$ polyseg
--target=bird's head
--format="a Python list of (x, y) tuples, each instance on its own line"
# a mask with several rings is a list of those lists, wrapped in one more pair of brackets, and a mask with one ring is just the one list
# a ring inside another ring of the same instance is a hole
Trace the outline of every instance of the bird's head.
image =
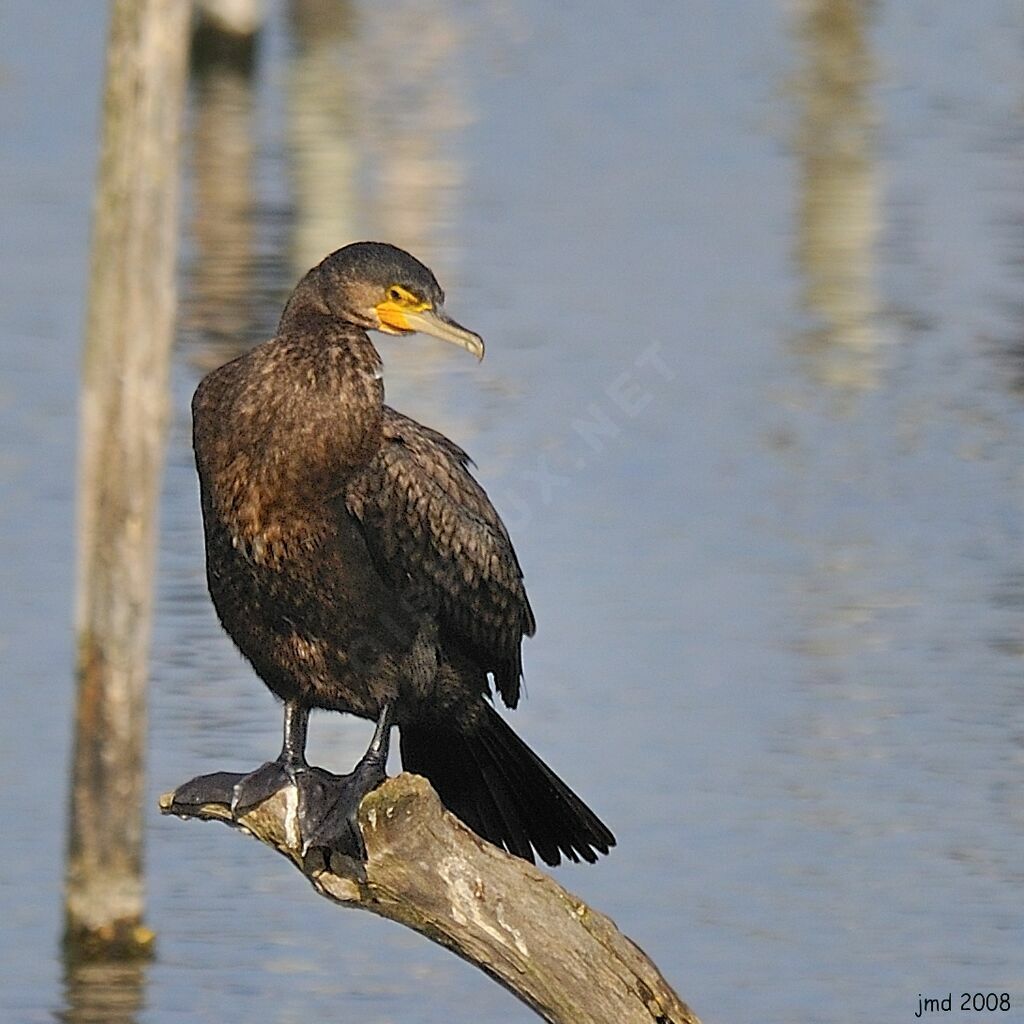
[(457, 344), (482, 359), (485, 345), (480, 337), (452, 320), (444, 311), (444, 293), (430, 270), (407, 252), (389, 244), (374, 242), (358, 242), (346, 246), (329, 255), (311, 274), (316, 276), (320, 297), (334, 316), (367, 329), (375, 329), (392, 335), (403, 335), (420, 332)]

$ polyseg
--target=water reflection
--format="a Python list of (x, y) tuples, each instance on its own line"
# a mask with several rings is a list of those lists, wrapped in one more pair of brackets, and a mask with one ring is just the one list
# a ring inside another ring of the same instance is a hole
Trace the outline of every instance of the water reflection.
[[(1022, 588), (1019, 558), (1019, 463), (1014, 416), (973, 339), (974, 322), (961, 305), (975, 283), (963, 269), (971, 260), (958, 251), (946, 281), (970, 282), (953, 298), (934, 288), (914, 297), (928, 306), (896, 362), (881, 351), (883, 322), (875, 277), (891, 282), (894, 267), (917, 279), (936, 257), (933, 239), (878, 260), (878, 238), (891, 238), (893, 207), (883, 202), (873, 87), (875, 60), (870, 46), (879, 5), (823, 0), (801, 4), (797, 34), (804, 62), (799, 91), (797, 247), (801, 308), (816, 321), (795, 349), (804, 380), (788, 385), (786, 467), (779, 491), (788, 565), (787, 651), (795, 653), (791, 699), (776, 725), (771, 743), (788, 801), (783, 814), (820, 844), (835, 844), (831, 861), (798, 852), (795, 867), (820, 915), (862, 934), (885, 934), (884, 921), (925, 920), (930, 899), (954, 886), (962, 887), (978, 918), (998, 913), (1001, 888), (1018, 880), (1011, 851), (1019, 845), (1020, 809), (1013, 796), (1020, 772), (1020, 735), (1007, 709), (1019, 704)], [(887, 172), (920, 207), (913, 210), (930, 226), (948, 216), (964, 188), (926, 194), (943, 176), (929, 150), (912, 146), (887, 162)], [(973, 956), (959, 930), (915, 936), (921, 964)], [(894, 851), (902, 851), (904, 868), (929, 881), (917, 890), (887, 871)], [(893, 136), (905, 137), (898, 104), (885, 106)], [(863, 963), (885, 971), (888, 952), (864, 949)], [(929, 140), (941, 131), (918, 110), (913, 124)], [(965, 162), (975, 160), (970, 141), (958, 140)], [(921, 84), (900, 83), (920, 102)], [(990, 287), (979, 270), (979, 295)]]
[[(450, 289), (457, 282), (451, 271), (457, 260), (454, 230), (462, 168), (454, 153), (456, 132), (469, 121), (456, 59), (464, 39), (452, 4), (409, 0), (389, 6), (387, 18), (369, 16), (364, 8), (318, 0), (293, 0), (289, 9), (294, 48), (288, 71), (288, 108), (289, 166), (295, 214), (290, 246), (293, 281), (335, 248), (362, 237), (386, 240), (405, 248), (427, 263)], [(403, 347), (402, 364), (395, 375), (389, 366), (389, 400), (401, 397), (404, 379), (415, 380), (416, 391), (428, 398), (434, 387), (432, 368), (443, 360), (436, 346), (415, 344)], [(394, 25), (402, 25), (403, 45), (396, 46)]]
[(362, 60), (367, 61), (362, 78), (367, 130), (366, 153), (376, 186), (372, 198), (372, 217), (386, 236), (444, 271), (450, 263), (457, 203), (463, 176), (461, 163), (455, 154), (456, 133), (470, 121), (462, 83), (457, 75), (458, 54), (465, 42), (454, 5), (447, 0), (424, 5), (420, 0), (402, 0), (389, 10), (415, 41), (415, 47), (395, 49), (390, 19), (367, 19), (362, 37)]
[(1024, 659), (1024, 569), (1015, 566), (998, 581), (991, 598), (993, 606), (1001, 627), (991, 638), (991, 644), (997, 652), (1015, 659)]
[(878, 384), (878, 304), (874, 284), (875, 246), (879, 231), (879, 181), (874, 138), (877, 119), (869, 91), (874, 79), (874, 63), (868, 51), (868, 37), (876, 5), (862, 0), (811, 0), (802, 7), (796, 34), (805, 64), (797, 86), (801, 109), (796, 145), (801, 168), (796, 255), (802, 277), (802, 302), (813, 324), (798, 341), (811, 378), (849, 395)]
[(257, 37), (221, 32), (206, 22), (199, 22), (193, 38), (191, 60), (192, 82), (189, 138), (191, 201), (190, 235), (194, 246), (186, 281), (187, 300), (181, 304), (183, 329), (200, 337), (205, 344), (197, 359), (207, 368), (225, 361), (255, 332), (259, 320), (253, 305), (256, 236), (254, 178), (254, 74), (258, 63)]
[[(856, 396), (879, 385), (877, 302), (874, 284), (875, 245), (880, 228), (879, 189), (874, 142), (876, 118), (869, 92), (875, 65), (867, 44), (875, 5), (857, 0), (810, 0), (800, 8), (796, 33), (804, 63), (797, 89), (799, 120), (795, 146), (800, 173), (796, 231), (802, 306), (813, 324), (797, 341), (796, 350), (809, 381), (828, 397), (831, 409), (848, 416), (857, 413)], [(807, 572), (796, 593), (798, 633), (793, 646), (813, 662), (815, 678), (830, 678), (838, 661), (857, 650), (885, 645), (878, 623), (880, 612), (905, 598), (878, 595), (870, 582), (879, 554), (876, 538), (854, 516), (825, 515), (826, 532), (816, 534), (812, 521), (793, 524), (806, 549)], [(795, 514), (813, 505), (815, 493), (848, 488), (853, 492), (870, 485), (871, 466), (852, 437), (841, 436), (822, 464), (804, 458), (816, 446), (781, 449), (793, 475)]]
[[(261, 152), (260, 192), (256, 187), (256, 130), (273, 112), (261, 108), (253, 83), (259, 60), (258, 40), (239, 41), (204, 28), (197, 32), (193, 64), (190, 176), (192, 209), (189, 225), (194, 248), (186, 268), (182, 310), (183, 334), (194, 347), (193, 360), (206, 370), (271, 335), (284, 299), (295, 281), (333, 249), (364, 237), (392, 241), (419, 256), (450, 286), (455, 283), (457, 198), (463, 174), (454, 152), (456, 131), (469, 121), (456, 59), (463, 37), (452, 5), (409, 2), (390, 8), (388, 18), (371, 17), (355, 4), (333, 0), (290, 0), (286, 24), (291, 44), (284, 73), (286, 113), (281, 126), (288, 145), (270, 158)], [(435, 346), (409, 346), (406, 358), (415, 377), (438, 362)], [(395, 23), (415, 45), (394, 46)]]
[(354, 47), (355, 13), (348, 0), (292, 0), (289, 6), (289, 20), (294, 46), (287, 74), (289, 166), (295, 213), (290, 249), (291, 277), (296, 281), (328, 253), (359, 236), (358, 209), (359, 144), (356, 137), (358, 101), (349, 54)]
[[(416, 0), (390, 5), (387, 18), (370, 17), (350, 4), (318, 0), (293, 0), (289, 7), (294, 49), (288, 72), (288, 130), (295, 219), (292, 249), (292, 273), (296, 278), (328, 252), (349, 241), (365, 237), (384, 238), (418, 255), (445, 278), (457, 197), (463, 175), (459, 161), (452, 154), (453, 134), (468, 121), (455, 59), (462, 38), (453, 9), (446, 3), (424, 4)], [(395, 46), (395, 24), (402, 25), (403, 45)]]
[(144, 1007), (147, 963), (136, 960), (112, 960), (82, 961), (66, 956), (64, 968), (64, 1008), (55, 1017), (64, 1024), (136, 1024)]
[(1021, 287), (1024, 283), (1024, 212), (1020, 208), (1019, 170), (1024, 157), (1024, 126), (1014, 123), (1001, 128), (995, 145), (1003, 152), (1011, 168), (1012, 182), (1008, 196), (1000, 204), (998, 220), (1005, 228), (1003, 242), (1003, 258), (1014, 280), (1013, 294), (1002, 303), (1009, 327), (1000, 333), (998, 353), (1004, 371), (1001, 376), (1006, 387), (1020, 400), (1024, 400), (1024, 298), (1021, 294)]
[[(1016, 297), (1003, 305), (1008, 325), (1005, 335), (1001, 330), (995, 355), (999, 382), (1018, 401), (1024, 400), (1024, 297), (1019, 297), (1024, 283), (1024, 213), (1019, 208), (1019, 170), (1024, 154), (1024, 127), (1021, 123), (1022, 100), (1017, 99), (1017, 117), (998, 127), (998, 147), (1010, 161), (1013, 185), (1009, 198), (1001, 200), (998, 221), (1006, 226), (1008, 238), (1003, 238), (1003, 261), (1010, 271)], [(993, 650), (1019, 664), (1024, 657), (1024, 567), (1021, 560), (1021, 548), (1018, 543), (1011, 548), (1011, 562), (993, 588), (990, 599), (998, 624), (989, 638)], [(1015, 464), (1011, 484), (1016, 498), (1015, 519), (1019, 521), (1019, 513), (1024, 511), (1024, 469)], [(1014, 808), (1009, 812), (1020, 823), (1024, 817), (1024, 808), (1008, 799), (1007, 803)], [(1019, 750), (1024, 748), (1024, 738), (1018, 735), (1016, 741), (1018, 762), (1024, 762)]]

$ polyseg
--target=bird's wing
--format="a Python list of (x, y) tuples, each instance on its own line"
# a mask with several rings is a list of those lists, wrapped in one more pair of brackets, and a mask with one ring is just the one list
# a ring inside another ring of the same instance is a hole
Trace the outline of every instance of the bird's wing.
[(372, 462), (349, 482), (345, 496), (346, 507), (361, 525), (372, 556), (385, 577), (400, 590), (425, 593), (439, 612), (442, 640), (459, 647), (493, 675), (498, 692), (509, 707), (516, 706), (520, 689), (522, 636), (534, 633), (535, 621), (525, 592), (521, 570), (506, 529), (482, 487), (469, 472), (470, 459), (464, 451), (441, 434), (385, 407), (382, 446)]

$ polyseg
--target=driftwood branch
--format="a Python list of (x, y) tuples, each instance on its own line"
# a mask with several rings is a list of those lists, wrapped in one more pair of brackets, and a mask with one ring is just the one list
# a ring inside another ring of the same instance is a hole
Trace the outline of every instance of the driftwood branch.
[(233, 821), (226, 803), (189, 804), (169, 793), (159, 799), (163, 813), (227, 822), (242, 829), (289, 858), (322, 896), (343, 905), (360, 908), (408, 926), (480, 968), (553, 1024), (700, 1024), (693, 1012), (682, 1002), (644, 953), (618, 930), (610, 919), (585, 904), (541, 871), (483, 841), (445, 810), (426, 779), (403, 773), (367, 796), (360, 805), (359, 822), (368, 854), (365, 864), (320, 850), (302, 858), (298, 844), (296, 790), (285, 790)]

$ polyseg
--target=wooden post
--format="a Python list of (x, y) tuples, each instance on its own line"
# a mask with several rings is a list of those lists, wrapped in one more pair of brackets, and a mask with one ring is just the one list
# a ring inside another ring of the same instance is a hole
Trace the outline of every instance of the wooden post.
[(109, 33), (100, 162), (94, 217), (89, 305), (83, 364), (79, 480), (77, 604), (77, 695), (66, 885), (66, 937), (75, 946), (103, 952), (143, 952), (153, 937), (143, 926), (142, 827), (146, 667), (151, 616), (155, 526), (168, 395), (167, 378), (174, 319), (179, 151), (190, 5), (179, 0), (113, 0)]
[[(315, 849), (303, 858), (297, 832), (297, 790), (287, 788), (233, 821), (228, 803), (235, 775), (220, 773), (189, 782), (159, 799), (163, 813), (221, 821), (237, 826), (286, 856), (322, 896), (339, 904), (364, 909), (411, 928), (477, 966), (552, 1024), (701, 1024), (695, 1014), (683, 1003), (647, 956), (617, 929), (611, 920), (558, 885), (548, 874), (478, 838), (444, 807), (426, 780), (406, 773), (390, 780), (364, 798), (359, 810), (359, 823), (367, 852), (366, 863)], [(206, 802), (216, 790), (223, 790), (223, 802)], [(203, 900), (199, 878), (195, 898)]]

